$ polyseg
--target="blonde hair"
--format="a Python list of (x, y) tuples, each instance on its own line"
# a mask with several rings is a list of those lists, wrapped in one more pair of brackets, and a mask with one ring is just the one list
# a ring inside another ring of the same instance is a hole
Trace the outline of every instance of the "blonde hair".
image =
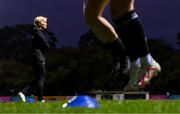
[(47, 19), (47, 18), (43, 16), (37, 16), (37, 18), (36, 16), (34, 20), (34, 24), (37, 28), (39, 25), (38, 24), (42, 21), (44, 20), (45, 22)]

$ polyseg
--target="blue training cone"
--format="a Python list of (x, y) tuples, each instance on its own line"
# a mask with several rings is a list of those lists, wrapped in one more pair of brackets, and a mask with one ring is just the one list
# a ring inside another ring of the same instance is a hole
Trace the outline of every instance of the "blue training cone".
[(66, 104), (65, 102), (62, 106), (63, 108), (70, 107), (84, 107), (93, 108), (97, 108), (99, 106), (95, 98), (93, 98), (89, 96), (85, 95), (86, 96), (75, 96), (68, 100)]

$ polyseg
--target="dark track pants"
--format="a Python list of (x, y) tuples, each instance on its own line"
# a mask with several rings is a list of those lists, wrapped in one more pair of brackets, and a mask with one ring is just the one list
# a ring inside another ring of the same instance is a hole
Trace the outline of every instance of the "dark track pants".
[(42, 99), (44, 86), (45, 78), (45, 62), (40, 62), (38, 63), (32, 62), (32, 67), (34, 72), (34, 76), (35, 76), (33, 81), (21, 91), (25, 94), (28, 92), (30, 88), (32, 88), (36, 87), (37, 92), (38, 100), (42, 100), (43, 98)]

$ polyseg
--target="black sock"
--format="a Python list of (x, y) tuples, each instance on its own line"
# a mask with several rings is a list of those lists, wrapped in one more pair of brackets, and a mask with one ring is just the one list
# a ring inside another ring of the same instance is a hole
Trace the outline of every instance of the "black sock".
[[(129, 71), (130, 67), (130, 62), (126, 48), (122, 42), (120, 38), (117, 38), (116, 40), (111, 43), (111, 47), (112, 53), (113, 58), (117, 60), (113, 60), (113, 62), (117, 62), (116, 61), (120, 63), (120, 71), (124, 74), (125, 74)], [(112, 64), (116, 65), (118, 64), (114, 63)]]
[(149, 53), (149, 49), (148, 48), (146, 39), (144, 30), (142, 25), (139, 19), (137, 13), (136, 15), (135, 11), (130, 11), (122, 16), (121, 18), (117, 19), (113, 19), (113, 21), (115, 25), (115, 27), (119, 36), (122, 40), (124, 44), (125, 45), (128, 52), (129, 56), (131, 60), (132, 62), (140, 57), (147, 55)]
[(118, 55), (125, 56), (129, 55), (127, 53), (127, 51), (123, 43), (120, 38), (118, 38), (112, 42), (111, 45), (112, 50), (115, 55), (117, 54)]

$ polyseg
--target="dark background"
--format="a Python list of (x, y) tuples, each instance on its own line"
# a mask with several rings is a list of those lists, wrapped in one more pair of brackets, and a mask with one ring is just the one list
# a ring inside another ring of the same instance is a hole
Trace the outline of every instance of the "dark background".
[[(87, 33), (88, 27), (84, 22), (82, 8), (82, 0), (0, 0), (0, 80), (0, 95), (17, 95), (18, 92), (33, 79), (33, 74), (30, 62), (30, 58), (29, 56), (32, 25), (33, 21), (35, 16), (42, 15), (48, 17), (49, 27), (47, 33), (49, 40), (51, 43), (52, 50), (47, 53), (47, 62), (46, 66), (47, 70), (46, 75), (45, 90), (44, 95), (67, 95), (92, 91), (95, 90), (123, 90), (128, 80), (128, 76), (124, 77), (120, 74), (113, 77), (110, 74), (112, 67), (112, 57), (109, 51), (105, 48), (105, 46), (99, 42), (94, 34), (90, 32)], [(136, 9), (142, 20), (148, 39), (148, 43), (152, 56), (161, 64), (162, 71), (159, 75), (151, 80), (150, 86), (145, 86), (145, 91), (149, 91), (154, 94), (163, 94), (167, 92), (171, 94), (180, 94), (180, 88), (179, 82), (180, 78), (180, 53), (176, 38), (179, 31), (180, 20), (180, 14), (178, 14), (180, 9), (180, 0), (174, 0), (170, 4), (170, 0), (136, 0)], [(105, 16), (108, 17), (108, 11), (106, 8)], [(56, 41), (58, 41), (56, 49)], [(180, 43), (180, 36), (179, 38), (179, 45)]]
[[(58, 47), (65, 46), (78, 46), (79, 37), (89, 29), (84, 22), (83, 17), (82, 6), (83, 0), (0, 0), (0, 26), (1, 28), (5, 26), (11, 26), (17, 24), (31, 24), (35, 16), (39, 15), (43, 15), (48, 17), (49, 25), (49, 29), (55, 33), (58, 37), (59, 41), (58, 43)], [(180, 15), (179, 13), (180, 9), (179, 4), (180, 6), (180, 0), (174, 0), (173, 1), (167, 0), (136, 0), (136, 9), (143, 22), (146, 32), (148, 38), (161, 38), (169, 42), (173, 47), (178, 48), (176, 44), (176, 38), (177, 32), (180, 32), (179, 27), (180, 29)], [(108, 15), (107, 10), (104, 14)]]

